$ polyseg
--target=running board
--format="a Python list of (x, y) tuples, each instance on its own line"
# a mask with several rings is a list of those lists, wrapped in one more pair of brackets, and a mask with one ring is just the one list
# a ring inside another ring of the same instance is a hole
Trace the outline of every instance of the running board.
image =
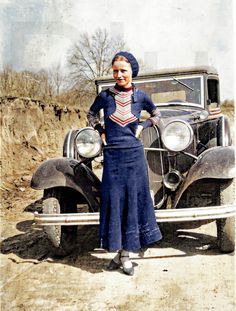
[[(214, 206), (194, 208), (177, 209), (159, 210), (155, 210), (156, 219), (158, 223), (167, 222), (178, 222), (193, 221), (226, 218), (235, 216), (235, 210), (236, 205), (225, 205), (223, 206)], [(34, 214), (34, 219), (35, 225), (41, 225), (45, 226), (50, 225), (99, 225), (99, 212), (93, 213), (55, 214), (40, 214), (36, 212)]]

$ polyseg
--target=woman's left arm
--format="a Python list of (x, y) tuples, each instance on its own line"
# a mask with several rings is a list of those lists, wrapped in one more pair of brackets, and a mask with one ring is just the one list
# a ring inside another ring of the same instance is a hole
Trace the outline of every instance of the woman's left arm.
[(143, 109), (147, 111), (150, 115), (150, 118), (149, 118), (143, 122), (142, 123), (143, 128), (149, 127), (158, 124), (161, 117), (161, 114), (159, 110), (154, 104), (151, 99), (146, 93), (145, 96), (144, 101), (144, 105)]
[(150, 114), (150, 118), (149, 118), (143, 122), (137, 127), (135, 136), (138, 138), (139, 138), (143, 129), (158, 124), (161, 117), (161, 114), (159, 110), (154, 104), (148, 95), (145, 94), (144, 97), (144, 103), (143, 110), (145, 110)]

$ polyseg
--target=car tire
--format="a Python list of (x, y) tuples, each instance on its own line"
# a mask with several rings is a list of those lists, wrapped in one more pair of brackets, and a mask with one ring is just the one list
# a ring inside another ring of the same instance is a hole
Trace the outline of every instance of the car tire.
[[(50, 226), (44, 226), (44, 230), (52, 245), (52, 251), (54, 256), (60, 257), (64, 257), (70, 254), (74, 249), (76, 244), (77, 238), (77, 226), (67, 226), (54, 225)], [(43, 209), (43, 213), (48, 214), (73, 213), (77, 213), (77, 208), (76, 201), (71, 195), (70, 189), (68, 189), (61, 187), (56, 188), (52, 188), (44, 190), (44, 195), (42, 207)]]
[[(228, 253), (233, 252), (235, 248), (235, 217), (230, 217), (226, 218), (220, 219), (216, 221), (217, 225), (217, 236), (219, 248), (221, 252)], [(234, 179), (228, 187), (221, 185), (220, 186), (220, 205), (229, 204), (234, 204), (235, 196), (235, 181)]]

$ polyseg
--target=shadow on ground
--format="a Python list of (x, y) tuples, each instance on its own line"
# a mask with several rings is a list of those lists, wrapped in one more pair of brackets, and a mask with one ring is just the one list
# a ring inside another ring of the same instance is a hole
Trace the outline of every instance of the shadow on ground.
[[(21, 259), (8, 258), (17, 264), (22, 263), (30, 262), (35, 264), (39, 264), (46, 261), (52, 263), (59, 263), (74, 266), (92, 273), (98, 273), (103, 271), (111, 259), (98, 258), (95, 254), (104, 253), (106, 252), (98, 248), (98, 226), (84, 226), (78, 227), (78, 236), (76, 246), (71, 254), (63, 258), (58, 258), (53, 255), (51, 243), (48, 239), (46, 234), (40, 226), (40, 228), (33, 225), (33, 221), (29, 220), (16, 223), (16, 227), (22, 234), (15, 235), (2, 241), (1, 246), (1, 254), (14, 254)], [(172, 248), (181, 251), (181, 254), (165, 255), (143, 258), (147, 260), (151, 258), (161, 259), (161, 258), (193, 256), (198, 254), (205, 255), (215, 255), (220, 254), (216, 246), (217, 242), (216, 237), (207, 234), (199, 233), (190, 230), (180, 229), (174, 224), (162, 224), (161, 228), (163, 235), (163, 240), (150, 246), (157, 249)], [(41, 211), (41, 201), (39, 200), (26, 207), (25, 212)], [(135, 260), (139, 258), (137, 254)]]

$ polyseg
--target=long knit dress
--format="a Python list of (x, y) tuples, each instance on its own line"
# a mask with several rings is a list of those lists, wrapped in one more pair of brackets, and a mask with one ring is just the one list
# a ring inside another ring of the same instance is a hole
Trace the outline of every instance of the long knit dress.
[(90, 109), (87, 115), (89, 122), (94, 128), (101, 129), (98, 117), (99, 110), (103, 108), (104, 114), (104, 120), (106, 139), (107, 144), (104, 148), (104, 166), (102, 180), (100, 217), (100, 227), (99, 231), (100, 241), (100, 246), (109, 251), (114, 251), (122, 249), (134, 252), (139, 251), (140, 249), (161, 239), (161, 233), (156, 222), (153, 205), (149, 188), (147, 167), (142, 143), (135, 135), (139, 120), (141, 111), (146, 110), (152, 116), (141, 124), (144, 128), (152, 125), (158, 122), (160, 114), (151, 100), (144, 92), (133, 87), (128, 89), (123, 89), (118, 86), (115, 86), (100, 93), (95, 100)]

